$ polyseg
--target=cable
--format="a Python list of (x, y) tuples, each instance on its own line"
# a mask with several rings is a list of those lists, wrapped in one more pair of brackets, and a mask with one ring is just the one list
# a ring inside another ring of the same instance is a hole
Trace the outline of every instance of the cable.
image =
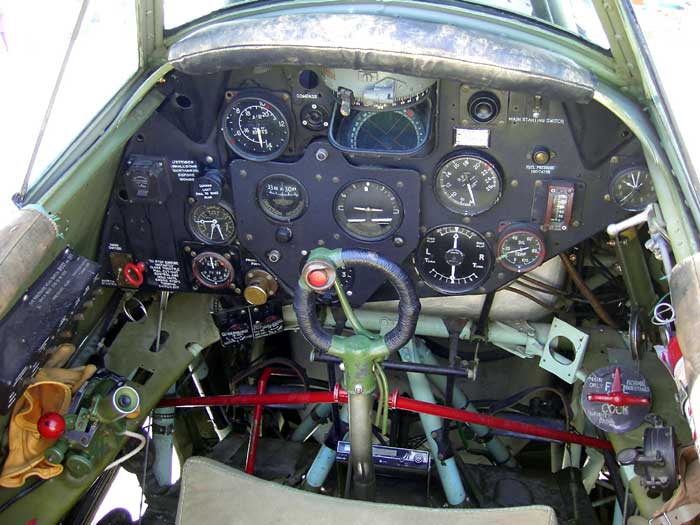
[(124, 435), (133, 438), (137, 439), (141, 442), (133, 450), (109, 464), (104, 470), (106, 471), (118, 466), (133, 457), (141, 451), (145, 447), (146, 443), (146, 437), (141, 434), (126, 430), (120, 433), (120, 435)]
[(508, 291), (522, 296), (544, 308), (553, 313), (560, 313), (560, 310), (556, 309), (530, 294), (522, 290), (517, 289), (510, 286), (506, 286), (500, 289), (501, 290)]
[(308, 390), (308, 380), (302, 367), (292, 360), (284, 358), (270, 358), (259, 362), (240, 372), (230, 379), (229, 384), (233, 386), (244, 379), (248, 377), (258, 370), (273, 365), (281, 365), (289, 368), (295, 372), (303, 384), (306, 390)]
[(529, 389), (510, 398), (505, 400), (507, 404), (503, 406), (499, 406), (493, 410), (489, 410), (489, 413), (493, 415), (499, 412), (510, 409), (521, 402), (528, 397), (539, 392), (548, 392), (553, 393), (558, 396), (563, 405), (563, 410), (565, 417), (566, 430), (568, 431), (570, 427), (570, 408), (563, 393), (555, 388), (547, 386), (540, 386)]

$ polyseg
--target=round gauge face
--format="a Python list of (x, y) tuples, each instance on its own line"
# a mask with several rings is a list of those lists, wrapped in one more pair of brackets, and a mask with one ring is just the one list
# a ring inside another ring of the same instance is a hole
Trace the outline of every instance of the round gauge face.
[(276, 221), (285, 222), (293, 221), (301, 216), (305, 212), (308, 202), (307, 193), (303, 185), (296, 178), (286, 175), (270, 175), (262, 179), (258, 185), (257, 192), (258, 205), (267, 216)]
[(521, 226), (515, 226), (505, 230), (499, 239), (497, 249), (497, 262), (507, 269), (516, 272), (525, 272), (534, 269), (542, 263), (545, 257), (546, 253), (545, 243), (543, 237), (537, 232), (529, 228)]
[(233, 239), (235, 235), (235, 223), (232, 212), (228, 208), (221, 204), (206, 204), (204, 203), (193, 206), (190, 211), (188, 225), (193, 235), (199, 240), (208, 244), (229, 244)]
[(334, 216), (338, 224), (348, 235), (359, 240), (370, 241), (382, 240), (395, 232), (401, 224), (403, 219), (403, 208), (400, 199), (391, 188), (380, 182), (371, 180), (359, 180), (350, 183), (340, 190), (334, 199)]
[(427, 285), (440, 292), (448, 294), (461, 294), (475, 289), (485, 281), (490, 273), (492, 265), (492, 254), (488, 244), (481, 234), (467, 227), (456, 225), (445, 225), (436, 227), (428, 231), (421, 241), (416, 252), (415, 261), (418, 272)]
[(426, 130), (424, 122), (414, 109), (408, 108), (393, 111), (375, 112), (367, 111), (357, 113), (353, 119), (349, 131), (349, 145), (352, 149), (371, 151), (408, 151), (416, 149), (426, 141)]
[(224, 115), (222, 128), (226, 143), (235, 153), (246, 159), (256, 161), (266, 161), (279, 157), (285, 150), (290, 140), (290, 132), (287, 119), (279, 106), (272, 102), (259, 97), (241, 97), (233, 101), (227, 108)]
[(470, 154), (453, 157), (441, 164), (435, 176), (434, 190), (439, 202), (450, 211), (463, 215), (472, 216), (480, 214), (492, 208), (501, 199), (502, 177), (494, 163), (482, 157)]
[(615, 174), (611, 181), (610, 192), (616, 204), (628, 211), (640, 211), (646, 208), (646, 206), (656, 201), (656, 196), (654, 186), (649, 171), (644, 167), (631, 167), (623, 170)]
[(232, 281), (234, 274), (234, 270), (230, 262), (223, 256), (214, 252), (204, 252), (199, 254), (193, 259), (192, 268), (195, 278), (199, 284), (208, 288), (216, 289), (228, 287)]

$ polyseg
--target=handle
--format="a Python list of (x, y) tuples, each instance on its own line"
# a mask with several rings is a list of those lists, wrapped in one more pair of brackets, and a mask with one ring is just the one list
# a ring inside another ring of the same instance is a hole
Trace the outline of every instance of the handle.
[(650, 405), (650, 399), (645, 397), (626, 394), (623, 391), (621, 381), (621, 373), (619, 368), (616, 368), (614, 374), (613, 383), (609, 394), (588, 394), (587, 399), (592, 402), (596, 402), (607, 403), (617, 407), (632, 406), (645, 406)]
[(326, 251), (330, 255), (326, 260), (313, 258), (313, 253), (302, 271), (302, 277), (299, 282), (295, 293), (294, 308), (301, 331), (309, 342), (314, 346), (325, 351), (331, 348), (332, 335), (323, 329), (316, 314), (315, 292), (321, 292), (335, 280), (335, 266), (364, 266), (380, 272), (395, 288), (399, 296), (398, 319), (396, 326), (384, 336), (384, 343), (390, 351), (395, 351), (407, 344), (415, 332), (420, 310), (420, 304), (410, 278), (400, 266), (372, 251), (357, 249)]
[(130, 262), (124, 265), (123, 270), (123, 274), (124, 278), (130, 286), (138, 288), (143, 284), (144, 280), (144, 274), (146, 267), (143, 262), (134, 263)]

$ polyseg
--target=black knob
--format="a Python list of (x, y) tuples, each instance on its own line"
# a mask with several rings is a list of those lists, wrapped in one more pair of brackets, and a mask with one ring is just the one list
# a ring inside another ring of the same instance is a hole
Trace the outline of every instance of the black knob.
[(488, 123), (495, 119), (500, 110), (500, 103), (498, 98), (493, 93), (482, 91), (471, 96), (468, 102), (468, 110), (469, 114), (474, 121), (481, 123)]
[(293, 236), (292, 229), (286, 226), (278, 228), (275, 233), (275, 238), (277, 242), (282, 243), (287, 243), (291, 241)]

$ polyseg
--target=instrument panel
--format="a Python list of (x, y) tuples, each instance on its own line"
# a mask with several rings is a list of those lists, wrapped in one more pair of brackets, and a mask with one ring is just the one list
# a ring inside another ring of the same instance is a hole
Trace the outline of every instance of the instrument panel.
[[(372, 72), (294, 68), (255, 68), (202, 78), (181, 75), (166, 82), (167, 101), (127, 144), (103, 230), (102, 249), (103, 285), (133, 287), (124, 271), (124, 263), (144, 264), (143, 286), (159, 289), (212, 292), (244, 296), (254, 269), (257, 281), (271, 279), (278, 294), (291, 294), (307, 254), (315, 247), (372, 249), (410, 269), (420, 296), (484, 293), (494, 290), (655, 200), (654, 188), (637, 142), (615, 117), (595, 103), (582, 105), (551, 100), (527, 93), (492, 91), (448, 81), (411, 81), (404, 76)], [(349, 268), (341, 278), (353, 305), (393, 296), (373, 274)], [(184, 96), (190, 103), (177, 105)]]

